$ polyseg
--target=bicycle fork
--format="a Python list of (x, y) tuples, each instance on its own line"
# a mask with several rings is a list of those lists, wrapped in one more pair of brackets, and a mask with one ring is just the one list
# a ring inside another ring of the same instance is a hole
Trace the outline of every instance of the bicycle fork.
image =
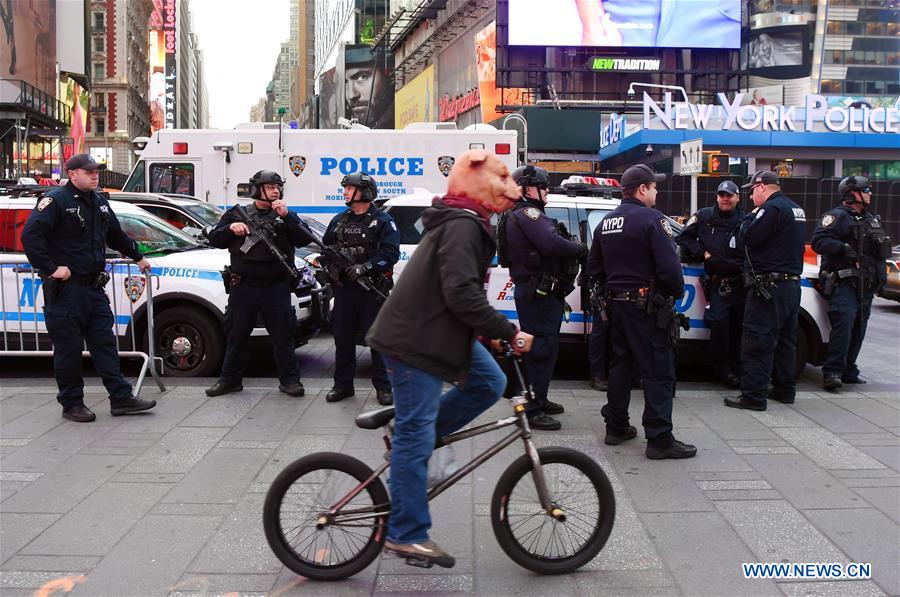
[(517, 396), (512, 399), (514, 410), (519, 419), (519, 424), (522, 431), (522, 439), (525, 446), (525, 450), (531, 462), (532, 477), (541, 505), (548, 515), (561, 522), (565, 522), (566, 514), (557, 505), (552, 502), (538, 451), (531, 439), (532, 434), (525, 411), (525, 407), (528, 401), (524, 396)]

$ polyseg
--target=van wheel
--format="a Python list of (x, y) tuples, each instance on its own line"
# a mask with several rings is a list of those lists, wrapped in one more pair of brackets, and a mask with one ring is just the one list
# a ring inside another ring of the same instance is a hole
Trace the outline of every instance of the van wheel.
[(799, 379), (805, 369), (809, 356), (809, 344), (807, 334), (803, 326), (799, 326), (797, 336), (797, 345), (795, 365), (795, 379)]
[[(224, 335), (219, 325), (206, 313), (199, 309), (190, 307), (175, 307), (160, 312), (155, 318), (155, 346), (156, 356), (162, 358), (164, 374), (176, 377), (209, 377), (218, 375), (224, 355)], [(148, 345), (145, 337), (144, 346)]]

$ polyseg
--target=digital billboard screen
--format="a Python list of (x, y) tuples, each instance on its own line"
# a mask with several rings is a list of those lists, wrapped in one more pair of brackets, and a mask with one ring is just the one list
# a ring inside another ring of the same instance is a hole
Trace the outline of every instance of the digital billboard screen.
[(508, 45), (513, 46), (615, 47), (650, 48), (703, 48), (740, 49), (741, 0), (552, 0), (508, 0)]

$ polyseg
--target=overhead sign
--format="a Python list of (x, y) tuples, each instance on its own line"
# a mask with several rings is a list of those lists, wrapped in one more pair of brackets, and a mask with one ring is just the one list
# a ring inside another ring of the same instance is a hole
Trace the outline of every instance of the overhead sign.
[(717, 94), (721, 105), (706, 104), (674, 103), (670, 92), (665, 92), (662, 107), (644, 91), (643, 100), (643, 128), (650, 129), (653, 115), (665, 130), (724, 130), (814, 132), (819, 131), (894, 134), (900, 132), (900, 110), (895, 106), (870, 107), (866, 105), (845, 107), (841, 106), (829, 107), (825, 96), (814, 94), (806, 95), (803, 107), (794, 106), (754, 105), (743, 105), (744, 93), (737, 93), (732, 101), (723, 93)]
[(680, 143), (680, 159), (681, 164), (680, 175), (700, 174), (703, 169), (703, 142), (701, 138)]
[(656, 72), (660, 70), (661, 60), (657, 58), (629, 58), (613, 57), (593, 56), (589, 62), (589, 66), (593, 71), (636, 72)]
[(624, 115), (621, 116), (615, 113), (610, 114), (609, 122), (606, 126), (602, 128), (600, 138), (600, 148), (602, 149), (621, 140), (625, 135), (625, 130), (626, 120)]

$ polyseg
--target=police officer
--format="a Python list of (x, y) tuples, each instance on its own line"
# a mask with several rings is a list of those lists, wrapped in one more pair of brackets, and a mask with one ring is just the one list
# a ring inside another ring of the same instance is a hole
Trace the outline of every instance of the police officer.
[[(344, 177), (341, 182), (347, 210), (334, 217), (323, 237), (323, 243), (352, 256), (352, 262), (336, 273), (329, 269), (333, 279), (334, 301), (332, 316), (332, 328), (335, 344), (335, 363), (334, 386), (325, 397), (327, 402), (336, 402), (354, 395), (357, 338), (365, 336), (376, 317), (383, 301), (373, 291), (364, 289), (356, 280), (363, 278), (367, 286), (377, 288), (384, 294), (392, 287), (392, 268), (399, 259), (400, 234), (392, 217), (372, 204), (377, 195), (377, 182), (366, 173), (353, 173)], [(388, 405), (393, 403), (391, 386), (382, 357), (377, 351), (370, 349), (373, 366), (372, 381), (379, 404)]]
[(117, 342), (113, 330), (114, 319), (104, 287), (109, 278), (105, 272), (105, 249), (107, 245), (133, 259), (144, 273), (150, 272), (151, 265), (140, 252), (135, 242), (124, 233), (104, 194), (97, 191), (100, 165), (88, 154), (76, 154), (64, 164), (69, 180), (63, 187), (53, 188), (40, 199), (25, 225), (22, 240), (26, 255), (43, 280), (45, 323), (54, 348), (54, 373), (59, 390), (57, 398), (63, 408), (62, 417), (77, 422), (91, 422), (97, 417), (83, 402), (82, 351), (85, 344), (109, 394), (112, 415), (117, 416), (147, 410), (155, 406), (156, 400), (141, 400), (132, 396), (132, 387), (124, 378), (120, 370)]
[[(291, 396), (303, 396), (304, 392), (294, 348), (294, 333), (296, 326), (296, 313), (290, 298), (292, 290), (287, 283), (288, 274), (277, 258), (240, 217), (235, 206), (228, 210), (208, 236), (211, 245), (218, 248), (228, 248), (230, 255), (230, 268), (223, 273), (228, 299), (224, 322), (226, 349), (221, 373), (217, 382), (205, 391), (208, 396), (217, 396), (243, 390), (242, 381), (248, 358), (248, 341), (259, 315), (272, 341), (275, 361), (279, 374), (279, 390)], [(273, 241), (285, 258), (293, 264), (294, 247), (304, 247), (309, 241), (309, 231), (296, 214), (290, 212), (282, 197), (283, 179), (277, 172), (263, 170), (254, 174), (249, 180), (252, 204), (245, 209), (248, 216), (259, 224), (274, 230)], [(255, 226), (256, 232), (263, 232)]]
[(637, 431), (629, 422), (630, 391), (632, 379), (637, 373), (643, 380), (645, 404), (643, 422), (647, 442), (646, 457), (653, 459), (691, 458), (696, 454), (696, 448), (675, 439), (672, 432), (672, 415), (675, 373), (674, 343), (675, 333), (674, 300), (683, 294), (684, 284), (682, 269), (676, 254), (672, 228), (663, 214), (655, 209), (657, 184), (665, 179), (665, 174), (655, 174), (649, 166), (642, 164), (626, 169), (622, 177), (623, 200), (617, 208), (604, 217), (595, 230), (589, 259), (593, 277), (606, 288), (610, 331), (611, 358), (607, 402), (601, 411), (606, 423), (605, 443), (614, 446), (637, 436)]
[(822, 368), (824, 390), (835, 391), (845, 384), (862, 384), (856, 362), (865, 334), (874, 294), (886, 283), (885, 258), (890, 255), (890, 238), (886, 235), (879, 216), (865, 210), (871, 203), (872, 194), (868, 179), (861, 176), (849, 176), (839, 183), (838, 192), (843, 204), (824, 214), (812, 237), (812, 249), (822, 255), (820, 281), (829, 302), (829, 316), (831, 331), (826, 359)]
[(516, 169), (511, 177), (522, 189), (522, 198), (502, 217), (498, 227), (500, 263), (509, 267), (510, 277), (515, 285), (514, 298), (520, 325), (523, 331), (534, 336), (534, 343), (531, 351), (525, 355), (526, 371), (534, 392), (534, 401), (528, 405), (527, 413), (532, 427), (545, 430), (559, 430), (561, 423), (550, 415), (564, 413), (564, 406), (549, 400), (547, 395), (558, 352), (560, 327), (566, 305), (565, 298), (574, 288), (574, 281), (578, 272), (578, 261), (586, 252), (582, 244), (562, 235), (568, 233), (544, 213), (549, 186), (549, 175), (544, 169), (529, 165)]
[[(778, 176), (772, 171), (757, 171), (743, 187), (750, 189), (754, 210), (743, 218), (739, 242), (744, 246), (744, 270), (747, 289), (741, 346), (742, 371), (740, 396), (724, 398), (728, 407), (764, 411), (767, 407), (767, 398), (788, 404), (795, 402), (795, 368), (798, 318), (801, 295), (800, 278), (803, 267), (805, 214), (802, 208), (781, 192)], [(773, 388), (769, 392), (770, 378)]]
[(742, 254), (737, 242), (744, 211), (738, 206), (740, 191), (733, 181), (724, 181), (717, 188), (717, 205), (701, 209), (689, 219), (676, 241), (685, 251), (685, 257), (691, 260), (703, 260), (705, 272), (701, 278), (701, 284), (708, 301), (704, 316), (704, 322), (710, 331), (709, 351), (710, 361), (716, 369), (717, 378), (728, 388), (740, 388), (740, 339), (744, 305), (746, 297), (741, 276)]

